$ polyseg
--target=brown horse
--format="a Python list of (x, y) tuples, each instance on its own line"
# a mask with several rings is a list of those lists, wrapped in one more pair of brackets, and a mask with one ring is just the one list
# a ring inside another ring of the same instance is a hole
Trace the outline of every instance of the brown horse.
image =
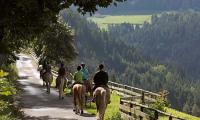
[[(85, 87), (86, 85), (86, 89), (85, 102), (85, 107), (87, 104), (87, 102), (89, 102), (91, 107), (91, 100), (89, 100), (93, 98), (93, 88), (92, 81), (91, 80), (87, 80), (85, 81), (84, 82)], [(89, 91), (89, 96), (88, 94)]]
[(97, 120), (104, 120), (104, 117), (105, 111), (107, 107), (108, 102), (107, 99), (108, 101), (107, 96), (107, 92), (105, 88), (103, 87), (97, 87), (94, 92), (94, 95), (93, 95), (95, 99), (96, 103), (97, 111)]
[(92, 97), (93, 93), (92, 88), (92, 81), (90, 80), (86, 80), (85, 82), (84, 80), (84, 84), (86, 87), (86, 93), (90, 92), (88, 93), (90, 93), (90, 97)]
[(58, 76), (56, 80), (56, 88), (60, 89), (59, 90), (59, 99), (63, 99), (64, 97), (64, 90), (66, 86), (67, 80), (65, 77), (66, 76)]
[(50, 93), (50, 87), (53, 80), (53, 73), (52, 75), (51, 71), (46, 71), (46, 72), (42, 74), (43, 83), (44, 82), (45, 82), (47, 90), (47, 93)]
[(58, 88), (58, 90), (60, 85), (61, 79), (63, 77), (65, 77), (65, 79), (63, 87), (63, 92), (67, 84), (67, 80), (65, 76), (61, 76), (57, 76), (56, 80), (56, 84), (55, 88)]
[(85, 99), (86, 87), (84, 85), (80, 84), (75, 84), (73, 87), (73, 91), (74, 105), (74, 110), (76, 114), (78, 113), (83, 114), (83, 110)]

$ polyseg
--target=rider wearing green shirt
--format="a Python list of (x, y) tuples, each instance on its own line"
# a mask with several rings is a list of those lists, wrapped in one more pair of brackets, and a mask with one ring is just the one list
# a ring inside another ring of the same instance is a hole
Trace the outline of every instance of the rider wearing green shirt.
[(81, 66), (79, 66), (78, 65), (77, 70), (74, 75), (74, 82), (75, 80), (74, 84), (83, 84), (83, 74), (81, 70)]

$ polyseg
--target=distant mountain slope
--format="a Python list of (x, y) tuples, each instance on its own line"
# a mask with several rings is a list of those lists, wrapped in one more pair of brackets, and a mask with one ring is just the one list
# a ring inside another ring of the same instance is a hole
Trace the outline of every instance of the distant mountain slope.
[[(110, 80), (119, 82), (125, 84), (138, 87), (152, 91), (156, 92), (160, 91), (164, 89), (168, 90), (170, 93), (168, 98), (173, 108), (176, 108), (180, 110), (183, 110), (184, 106), (192, 106), (199, 107), (200, 103), (197, 101), (200, 101), (198, 94), (200, 90), (198, 86), (200, 83), (193, 84), (189, 81), (184, 80), (184, 79), (181, 75), (175, 68), (171, 68), (166, 65), (159, 63), (150, 59), (148, 61), (133, 47), (125, 43), (124, 39), (117, 39), (111, 34), (106, 31), (102, 31), (98, 28), (96, 24), (92, 22), (88, 22), (85, 18), (81, 17), (77, 14), (72, 13), (69, 11), (64, 11), (60, 14), (63, 16), (63, 20), (69, 24), (75, 31), (75, 35), (76, 45), (79, 52), (79, 59), (84, 62), (89, 66), (91, 74), (94, 74), (96, 68), (99, 63), (104, 63), (106, 68), (105, 68), (109, 73)], [(191, 107), (183, 111), (185, 111), (190, 113)], [(194, 115), (199, 115), (198, 113)]]
[(163, 11), (180, 10), (184, 10), (191, 9), (200, 10), (200, 0), (128, 0), (123, 3), (118, 4), (118, 6), (117, 7), (113, 6), (110, 7), (105, 9), (106, 8), (100, 8), (98, 12), (102, 14), (123, 14), (144, 13), (158, 12)]
[(163, 62), (175, 65), (183, 70), (184, 75), (189, 79), (198, 80), (200, 77), (200, 55), (199, 51), (200, 51), (199, 47), (200, 41), (200, 22), (199, 24), (200, 18), (200, 12), (186, 11), (188, 12), (181, 12), (169, 14), (166, 13), (161, 15), (160, 17), (152, 16), (152, 24), (146, 24), (141, 28), (137, 27), (135, 28), (130, 24), (126, 24), (110, 27), (109, 31), (111, 35), (117, 38), (115, 39), (122, 39), (128, 43), (137, 46), (144, 55), (151, 58), (158, 59)]

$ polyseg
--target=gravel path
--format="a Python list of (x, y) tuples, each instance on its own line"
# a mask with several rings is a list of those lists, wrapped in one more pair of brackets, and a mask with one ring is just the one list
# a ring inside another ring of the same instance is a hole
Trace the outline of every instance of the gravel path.
[(45, 89), (42, 85), (42, 80), (39, 79), (39, 74), (34, 66), (31, 58), (25, 55), (21, 54), (19, 58), (20, 58), (17, 62), (17, 66), (19, 73), (19, 75), (20, 79), (18, 80), (20, 84), (22, 89), (22, 94), (19, 96), (21, 97), (20, 101), (22, 104), (22, 109), (25, 114), (25, 120), (93, 120), (97, 119), (93, 116), (89, 114), (85, 113), (81, 116), (75, 114), (72, 110), (73, 106), (72, 103), (72, 99), (70, 96), (66, 96), (63, 100), (59, 100), (58, 97), (58, 92), (56, 89), (52, 88), (50, 94), (47, 94)]

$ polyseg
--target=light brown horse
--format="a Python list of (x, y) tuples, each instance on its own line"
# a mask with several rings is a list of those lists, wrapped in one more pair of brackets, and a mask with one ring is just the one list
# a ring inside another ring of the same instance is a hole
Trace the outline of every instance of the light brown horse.
[(103, 87), (97, 87), (94, 92), (94, 95), (93, 95), (96, 102), (97, 116), (97, 120), (104, 120), (104, 119), (105, 109), (106, 111), (108, 101), (107, 100), (107, 93), (105, 88)]
[(43, 81), (43, 86), (46, 86), (44, 79), (43, 80), (43, 75), (45, 72), (45, 70), (44, 69), (40, 69), (40, 79), (42, 79)]
[(52, 75), (51, 71), (46, 71), (46, 72), (42, 74), (42, 78), (46, 85), (47, 93), (50, 93), (50, 87), (53, 80), (53, 73)]
[(78, 113), (83, 114), (83, 111), (85, 100), (86, 87), (84, 85), (80, 84), (75, 84), (73, 87), (73, 91), (74, 105), (74, 110), (76, 114)]

